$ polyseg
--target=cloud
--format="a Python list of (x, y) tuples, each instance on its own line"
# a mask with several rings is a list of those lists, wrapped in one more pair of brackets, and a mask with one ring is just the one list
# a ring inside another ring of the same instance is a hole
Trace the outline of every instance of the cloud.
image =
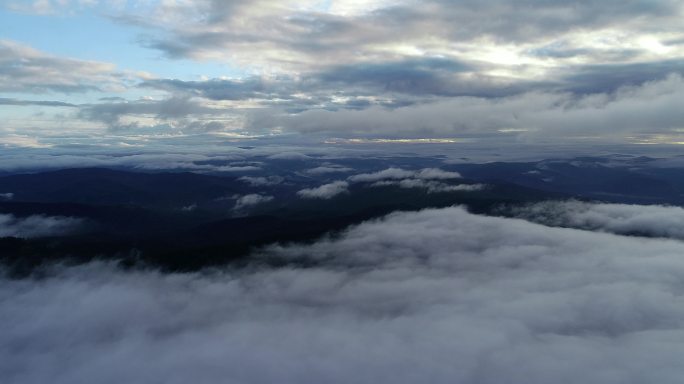
[(48, 148), (52, 146), (52, 145), (44, 143), (39, 140), (35, 137), (31, 136), (15, 134), (9, 134), (4, 136), (0, 136), (0, 145), (5, 147), (26, 148)]
[(23, 44), (7, 40), (0, 40), (0, 92), (45, 93), (49, 92), (72, 93), (94, 91), (119, 91), (125, 89), (126, 83), (132, 81), (136, 76), (116, 70), (115, 64), (59, 57), (42, 52)]
[[(239, 151), (223, 151), (219, 154), (206, 150), (198, 151), (186, 146), (173, 144), (169, 146), (157, 146), (146, 137), (138, 138), (132, 137), (131, 141), (136, 144), (141, 141), (146, 144), (146, 153), (139, 153), (138, 145), (125, 146), (118, 148), (114, 144), (105, 141), (102, 146), (65, 147), (55, 146), (50, 150), (46, 150), (27, 156), (27, 149), (16, 149), (6, 154), (0, 167), (0, 171), (9, 172), (43, 171), (68, 168), (91, 167), (120, 167), (141, 170), (182, 170), (200, 172), (234, 171), (238, 172), (260, 170), (256, 165), (250, 165), (235, 160), (244, 160)], [(42, 144), (31, 141), (24, 143), (17, 142), (17, 145), (32, 146), (38, 146)]]
[(370, 187), (397, 186), (404, 188), (413, 188), (426, 189), (428, 193), (459, 192), (469, 192), (482, 190), (487, 187), (483, 184), (464, 184), (452, 185), (432, 180), (415, 179), (409, 178), (410, 179), (396, 180), (383, 180), (375, 182)]
[(239, 172), (258, 171), (262, 169), (260, 167), (251, 165), (239, 166), (225, 165), (227, 166), (224, 166), (208, 167), (214, 171), (221, 172)]
[(145, 81), (140, 84), (143, 87), (164, 90), (176, 94), (187, 94), (193, 96), (198, 96), (213, 100), (233, 100), (256, 99), (288, 98), (293, 97), (289, 94), (296, 93), (295, 88), (290, 86), (289, 79), (269, 79), (265, 77), (252, 76), (244, 79), (212, 79), (201, 81), (183, 81), (176, 79), (152, 79)]
[[(0, 8), (4, 7), (10, 10), (25, 13), (44, 15), (56, 14), (63, 12), (71, 7), (84, 8), (96, 5), (100, 1), (96, 0), (8, 0), (0, 5)], [(109, 2), (115, 4), (119, 2)]]
[(0, 193), (0, 199), (5, 200), (12, 200), (14, 197), (14, 193), (9, 193), (10, 192), (6, 193)]
[(380, 171), (372, 173), (367, 173), (350, 176), (348, 180), (352, 182), (373, 182), (388, 179), (402, 179), (412, 177), (416, 172), (392, 167), (387, 169)]
[(367, 173), (350, 176), (348, 180), (352, 182), (374, 182), (382, 180), (392, 179), (394, 180), (411, 178), (425, 180), (437, 180), (456, 179), (461, 178), (461, 175), (457, 172), (444, 171), (436, 168), (427, 168), (416, 171), (406, 170), (400, 168), (390, 167), (390, 168), (380, 171), (372, 173)]
[[(88, 138), (78, 137), (74, 138), (39, 141), (29, 136), (0, 136), (0, 147), (4, 143), (20, 147), (46, 147), (37, 152), (29, 148), (17, 148), (7, 147), (0, 163), (0, 172), (30, 172), (79, 167), (118, 167), (151, 170), (183, 170), (199, 172), (234, 172), (263, 171), (264, 159), (271, 155), (283, 153), (283, 145), (273, 145), (272, 139), (265, 140), (251, 139), (237, 139), (219, 134), (193, 135), (151, 135), (128, 132), (110, 133), (97, 136), (95, 142)], [(304, 143), (293, 147), (300, 151), (315, 154), (315, 156), (332, 160), (354, 156), (364, 158), (375, 158), (376, 151), (360, 151), (337, 147)], [(278, 175), (263, 175), (265, 177), (276, 176), (271, 181), (277, 180)], [(255, 147), (242, 148), (245, 144), (251, 144)], [(287, 148), (293, 149), (292, 145), (288, 143)]]
[(248, 194), (237, 198), (235, 205), (233, 209), (237, 211), (254, 206), (260, 204), (268, 202), (273, 200), (274, 198), (273, 196), (257, 194)]
[[(463, 137), (542, 140), (548, 137), (591, 137), (597, 140), (625, 139), (636, 134), (662, 134), (679, 135), (683, 112), (677, 106), (682, 96), (684, 67), (681, 61), (672, 61), (667, 64), (626, 66), (622, 68), (609, 65), (587, 66), (572, 73), (564, 72), (555, 77), (554, 85), (523, 85), (515, 89), (507, 85), (505, 93), (487, 94), (480, 92), (466, 92), (456, 95), (426, 96), (418, 91), (401, 96), (381, 84), (377, 90), (368, 87), (352, 89), (330, 97), (330, 88), (340, 89), (333, 83), (281, 80), (272, 82), (286, 82), (256, 98), (246, 95), (230, 109), (216, 107), (203, 97), (218, 98), (222, 86), (230, 87), (222, 82), (205, 84), (197, 81), (193, 86), (198, 89), (194, 93), (185, 88), (170, 88), (171, 96), (165, 100), (107, 103), (82, 106), (80, 118), (104, 123), (112, 127), (129, 127), (130, 123), (121, 122), (123, 118), (151, 116), (158, 120), (156, 124), (171, 124), (171, 128), (188, 131), (210, 131), (231, 130), (253, 134), (268, 134), (280, 132), (348, 137), (426, 138)], [(260, 108), (245, 108), (256, 103)], [(198, 123), (200, 118), (212, 123)]]
[(448, 171), (444, 171), (440, 169), (434, 168), (426, 168), (418, 171), (413, 177), (418, 179), (429, 180), (437, 180), (458, 179), (462, 177), (458, 172)]
[(437, 180), (449, 180), (460, 179), (461, 175), (457, 172), (446, 171), (436, 168), (426, 168), (419, 170), (407, 170), (391, 167), (384, 170), (372, 173), (366, 173), (351, 176), (347, 179), (351, 182), (372, 183), (370, 187), (397, 186), (404, 188), (415, 188), (426, 189), (428, 193), (436, 193), (466, 191), (476, 191), (484, 189), (486, 185), (480, 184), (467, 184), (451, 185)]
[[(541, 72), (550, 67), (571, 67), (581, 62), (565, 52), (580, 52), (584, 61), (611, 58), (607, 53), (630, 51), (632, 56), (614, 54), (614, 61), (655, 59), (648, 44), (639, 44), (639, 37), (650, 36), (671, 40), (682, 37), (677, 29), (682, 11), (681, 3), (673, 0), (659, 2), (637, 1), (626, 5), (618, 1), (590, 1), (574, 4), (537, 0), (515, 5), (503, 0), (482, 2), (469, 0), (457, 1), (432, 0), (419, 3), (399, 0), (365, 2), (362, 8), (352, 1), (337, 1), (326, 4), (309, 1), (287, 2), (261, 1), (247, 5), (236, 2), (199, 1), (180, 5), (159, 4), (153, 17), (129, 15), (126, 22), (135, 21), (159, 33), (151, 35), (146, 42), (147, 46), (158, 49), (172, 57), (230, 61), (239, 65), (275, 70), (282, 73), (305, 73), (313, 70), (339, 67), (339, 62), (358, 66), (337, 69), (333, 79), (371, 79), (375, 68), (382, 68), (377, 78), (392, 90), (394, 85), (411, 84), (410, 79), (419, 79), (418, 88), (428, 83), (440, 88), (439, 79), (452, 80), (434, 69), (464, 70), (476, 65), (484, 68), (476, 73), (490, 71), (501, 77), (515, 78), (514, 66), (519, 77)], [(429, 63), (407, 71), (405, 65), (396, 70), (391, 65), (402, 57), (408, 62)], [(600, 30), (606, 38), (597, 41), (586, 35)], [(557, 52), (538, 60), (539, 51)], [(400, 77), (389, 74), (404, 74), (408, 82), (393, 81)], [(660, 51), (666, 57), (678, 54), (671, 51)], [(339, 12), (340, 9), (358, 9), (354, 12)], [(456, 63), (445, 67), (441, 62)], [(340, 3), (357, 5), (351, 8)]]
[(345, 181), (334, 181), (334, 182), (327, 184), (322, 185), (318, 187), (312, 188), (303, 189), (297, 192), (297, 195), (303, 198), (314, 199), (329, 199), (340, 194), (348, 193), (348, 189), (349, 183)]
[[(105, 17), (138, 34), (138, 44), (161, 51), (168, 58), (189, 60), (194, 63), (176, 74), (155, 75), (117, 70), (115, 64), (55, 56), (16, 42), (0, 41), (0, 91), (16, 93), (96, 93), (96, 102), (83, 102), (83, 95), (64, 101), (31, 101), (6, 97), (0, 105), (73, 107), (78, 99), (80, 112), (69, 116), (55, 115), (49, 119), (54, 127), (81, 125), (79, 131), (92, 136), (90, 122), (118, 131), (141, 131), (197, 133), (230, 132), (244, 136), (298, 134), (308, 137), (419, 139), (451, 137), (545, 140), (548, 136), (633, 140), (634, 134), (679, 135), (681, 127), (681, 77), (684, 73), (684, 34), (680, 27), (684, 8), (678, 0), (620, 2), (616, 0), (566, 3), (556, 1), (532, 0), (513, 6), (509, 1), (387, 0), (286, 1), (262, 0), (249, 2), (205, 0), (189, 1), (145, 1), (123, 2), (44, 0), (25, 3), (13, 0), (4, 5), (6, 9), (50, 15)], [(196, 76), (189, 73), (214, 72), (213, 65), (228, 66), (231, 77)], [(112, 102), (110, 92), (126, 92), (127, 102)], [(669, 94), (647, 95), (657, 85), (671, 88)], [(629, 87), (644, 88), (644, 92), (622, 92)]]
[(308, 168), (305, 172), (308, 174), (316, 175), (320, 175), (334, 173), (346, 173), (354, 170), (351, 168), (333, 164), (326, 164), (321, 166), (309, 169)]
[(668, 74), (684, 76), (684, 60), (680, 59), (667, 60), (656, 62), (625, 64), (620, 63), (599, 65), (597, 64), (590, 64), (580, 67), (575, 71), (564, 76), (563, 80), (566, 84), (566, 89), (576, 93), (589, 94), (614, 92), (622, 87), (631, 86), (637, 86), (666, 78)]
[(248, 183), (253, 186), (268, 186), (277, 185), (283, 182), (284, 178), (280, 176), (276, 176), (258, 177), (242, 176), (238, 180)]
[(283, 152), (274, 154), (267, 157), (268, 159), (275, 160), (301, 160), (303, 161), (312, 159), (311, 158), (311, 157), (307, 155), (302, 153), (289, 151), (290, 152)]
[[(166, 154), (156, 156), (132, 156), (127, 159), (123, 159), (112, 163), (117, 165), (132, 166), (137, 169), (150, 170), (187, 170), (197, 172), (238, 172), (261, 171), (260, 167), (256, 165), (251, 165), (240, 162), (221, 165), (217, 164), (206, 163), (207, 159), (222, 162), (231, 159), (231, 156), (182, 155)], [(112, 164), (111, 162), (103, 161), (104, 164)]]
[[(165, 99), (155, 100), (144, 99), (129, 101), (128, 100), (81, 105), (78, 114), (80, 119), (104, 123), (110, 130), (143, 130), (143, 128), (160, 128), (165, 131), (207, 132), (224, 130), (228, 128), (239, 128), (234, 118), (224, 110), (209, 107), (197, 100), (183, 96), (172, 96)], [(205, 121), (198, 121), (196, 117), (204, 117)], [(147, 120), (146, 124), (140, 123)]]
[(77, 105), (69, 103), (58, 101), (32, 100), (22, 100), (10, 98), (0, 98), (0, 105), (19, 106), (36, 106), (59, 107), (77, 107)]
[(181, 207), (181, 211), (186, 212), (192, 212), (196, 210), (198, 206), (196, 205), (198, 204), (194, 203), (186, 206), (183, 206)]
[[(470, 215), (459, 207), (410, 213), (398, 213), (351, 228), (339, 236), (308, 245), (276, 246), (263, 250), (263, 256), (289, 262), (279, 269), (260, 268), (189, 274), (164, 274), (152, 271), (122, 271), (101, 263), (53, 270), (35, 279), (0, 279), (0, 316), (6, 324), (0, 336), (0, 379), (6, 383), (143, 382), (163, 382), (398, 383), (559, 383), (616, 384), (625, 382), (679, 384), (684, 370), (681, 364), (684, 308), (681, 292), (683, 242), (634, 238), (562, 228), (550, 228), (521, 220)], [(307, 268), (297, 268), (297, 260), (306, 260)]]
[[(507, 82), (483, 75), (474, 78), (471, 73), (477, 68), (470, 68), (467, 64), (447, 59), (426, 57), (422, 58), (388, 59), (387, 61), (334, 65), (302, 74), (298, 76), (284, 75), (279, 76), (255, 75), (240, 79), (211, 79), (199, 81), (183, 81), (175, 79), (153, 79), (142, 82), (141, 86), (185, 95), (202, 97), (213, 100), (259, 100), (268, 105), (286, 104), (293, 108), (297, 106), (314, 107), (318, 104), (345, 106), (349, 108), (360, 107), (376, 104), (390, 105), (390, 103), (373, 103), (373, 98), (364, 96), (383, 94), (391, 95), (428, 96), (494, 96), (507, 95), (522, 89)], [(338, 95), (348, 99), (344, 102), (330, 97), (330, 89), (336, 89)]]
[[(384, 61), (356, 63), (341, 65), (334, 65), (312, 74), (303, 81), (301, 85), (315, 91), (330, 88), (338, 89), (340, 93), (350, 98), (354, 95), (386, 95), (392, 102), (372, 103), (372, 98), (356, 100), (367, 102), (359, 106), (381, 105), (390, 106), (404, 102), (411, 104), (420, 98), (436, 96), (450, 97), (459, 96), (480, 96), (491, 97), (508, 95), (521, 92), (525, 88), (521, 85), (540, 86), (544, 83), (529, 81), (521, 81), (517, 82), (485, 74), (479, 66), (472, 62), (461, 61), (455, 58), (449, 59), (434, 57), (409, 57), (401, 59), (388, 58)], [(348, 105), (353, 110), (354, 105)]]
[(582, 95), (559, 92), (528, 92), (500, 98), (466, 97), (442, 98), (432, 102), (413, 104), (397, 108), (386, 108), (374, 106), (359, 110), (342, 109), (334, 110), (309, 110), (296, 114), (279, 114), (274, 112), (268, 119), (258, 120), (261, 128), (274, 127), (306, 134), (324, 134), (349, 137), (367, 137), (371, 136), (421, 138), (459, 137), (500, 138), (514, 137), (531, 140), (553, 137), (590, 137), (600, 141), (626, 137), (637, 133), (678, 135), (680, 123), (684, 118), (684, 112), (675, 106), (684, 95), (682, 90), (684, 81), (680, 75), (674, 74), (665, 78), (635, 86), (622, 87), (614, 92), (605, 92)]
[(628, 235), (672, 238), (684, 240), (684, 208), (671, 206), (591, 203), (570, 200), (572, 201), (552, 201), (537, 203), (520, 207), (514, 207), (503, 211), (514, 216), (546, 225), (566, 227)]
[[(0, 237), (9, 237), (30, 238), (56, 236), (67, 235), (82, 229), (83, 224), (83, 220), (78, 218), (59, 216), (55, 216), (33, 215), (25, 217), (19, 217), (9, 214), (0, 214)], [(13, 194), (4, 194), (0, 197), (11, 199)]]

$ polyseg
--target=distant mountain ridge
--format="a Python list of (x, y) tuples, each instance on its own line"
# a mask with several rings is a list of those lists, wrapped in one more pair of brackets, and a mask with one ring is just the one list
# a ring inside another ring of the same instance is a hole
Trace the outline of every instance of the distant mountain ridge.
[(146, 173), (116, 170), (105, 168), (77, 168), (27, 174), (20, 174), (0, 177), (0, 191), (13, 194), (12, 200), (40, 202), (65, 202), (108, 205), (121, 204), (165, 206), (183, 204), (191, 204), (198, 199), (207, 199), (218, 198), (224, 195), (245, 192), (245, 184), (232, 177), (220, 177), (187, 172)]

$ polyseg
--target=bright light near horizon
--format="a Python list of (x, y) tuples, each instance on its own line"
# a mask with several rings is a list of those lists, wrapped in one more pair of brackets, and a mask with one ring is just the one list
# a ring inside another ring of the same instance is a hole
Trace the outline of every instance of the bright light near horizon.
[(664, 45), (657, 39), (651, 36), (647, 36), (639, 39), (639, 46), (652, 52), (658, 54), (665, 54), (671, 51), (672, 48)]
[(378, 138), (374, 139), (358, 138), (345, 139), (339, 138), (332, 138), (324, 141), (325, 144), (372, 144), (377, 143), (400, 144), (435, 144), (458, 143), (462, 143), (471, 141), (467, 139), (447, 138), (404, 138), (400, 139)]

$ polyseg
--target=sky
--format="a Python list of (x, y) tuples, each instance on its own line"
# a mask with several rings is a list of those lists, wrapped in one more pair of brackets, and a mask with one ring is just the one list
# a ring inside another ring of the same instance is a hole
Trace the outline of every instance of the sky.
[(108, 141), (108, 146), (141, 145), (170, 137), (185, 145), (200, 137), (206, 141), (288, 140), (296, 142), (342, 140), (350, 142), (417, 139), (519, 143), (551, 142), (669, 144), (684, 143), (684, 30), (681, 26), (684, 3), (677, 0), (490, 1), (336, 0), (269, 1), (154, 0), (45, 0), (31, 1), (7, 0), (0, 2), (0, 145), (15, 148), (43, 148)]

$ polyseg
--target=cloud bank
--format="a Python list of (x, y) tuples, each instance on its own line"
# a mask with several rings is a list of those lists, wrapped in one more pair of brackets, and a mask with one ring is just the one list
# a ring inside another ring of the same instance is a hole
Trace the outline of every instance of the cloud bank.
[[(290, 267), (196, 274), (164, 274), (148, 271), (119, 271), (108, 265), (96, 264), (56, 270), (40, 279), (0, 279), (0, 322), (0, 380), (5, 383), (156, 382), (325, 383), (528, 383), (533, 384), (560, 383), (616, 384), (629, 383), (679, 384), (684, 371), (680, 361), (684, 343), (684, 301), (682, 289), (684, 242), (659, 239), (642, 239), (562, 228), (552, 228), (519, 220), (471, 215), (459, 207), (410, 213), (399, 213), (354, 227), (338, 237), (319, 241), (313, 245), (275, 246), (264, 250), (261, 256), (289, 261)], [(307, 260), (307, 268), (296, 267), (299, 260)]]
[(509, 212), (517, 217), (547, 225), (575, 228), (621, 234), (671, 238), (684, 240), (684, 209), (674, 206), (591, 203), (576, 201), (548, 201), (525, 206), (512, 208)]

